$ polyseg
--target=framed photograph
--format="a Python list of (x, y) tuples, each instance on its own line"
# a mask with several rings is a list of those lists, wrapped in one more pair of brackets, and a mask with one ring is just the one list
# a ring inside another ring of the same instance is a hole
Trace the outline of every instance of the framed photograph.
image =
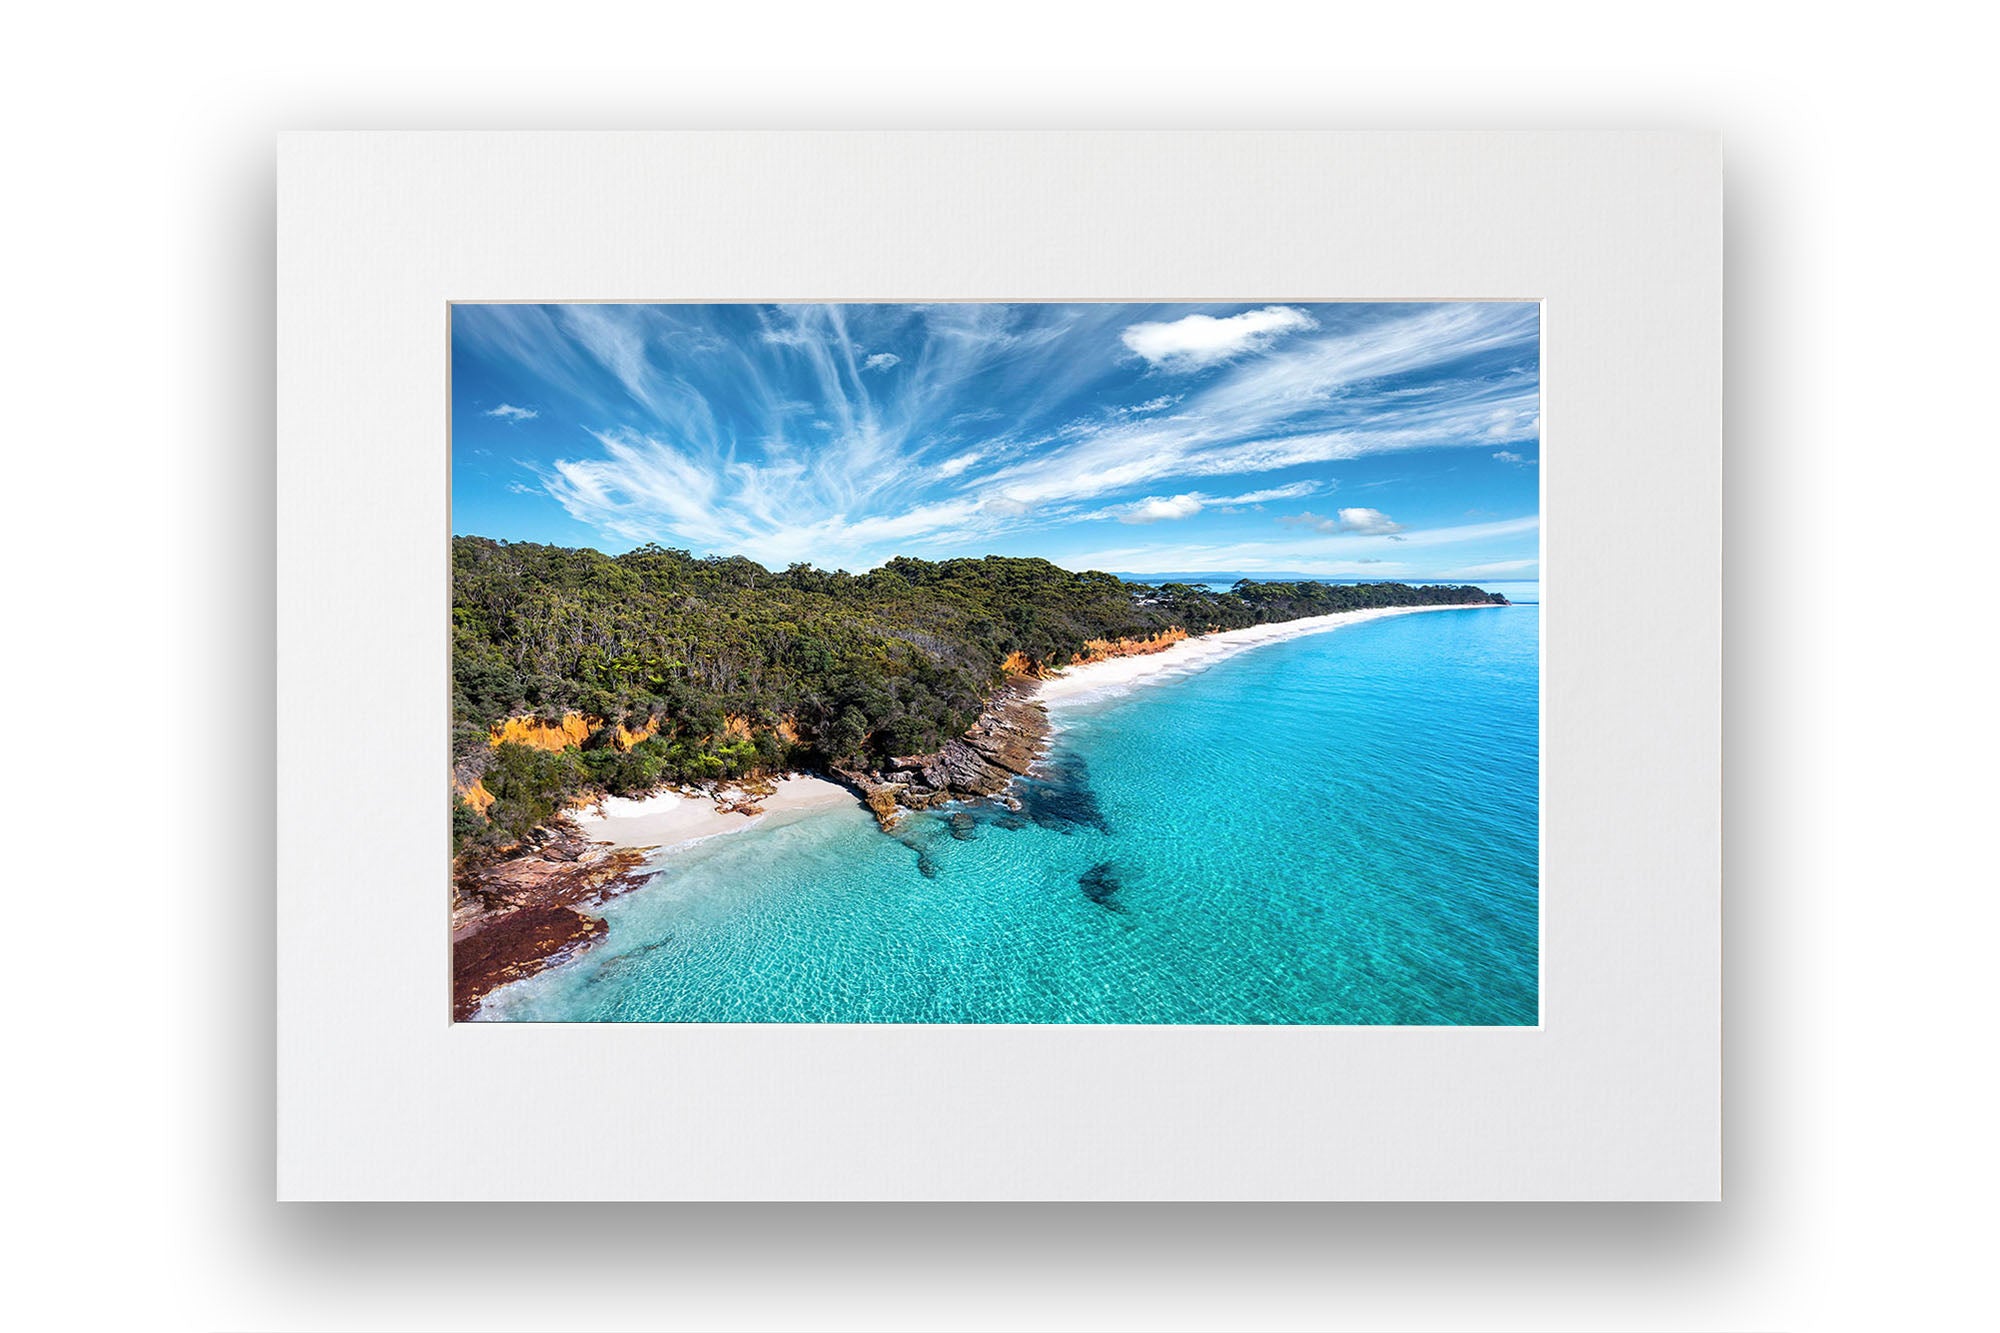
[[(1706, 1199), (1719, 1197), (1720, 159), (1713, 136), (1666, 134), (443, 134), (291, 135), (280, 148), (279, 1194), (295, 1199)], [(586, 1152), (519, 1152), (527, 1125), (589, 1125)]]
[(453, 304), (452, 340), (453, 1017), (494, 1021), (1536, 1025), (1538, 1018), (1540, 309), (1536, 302), (1325, 303)]

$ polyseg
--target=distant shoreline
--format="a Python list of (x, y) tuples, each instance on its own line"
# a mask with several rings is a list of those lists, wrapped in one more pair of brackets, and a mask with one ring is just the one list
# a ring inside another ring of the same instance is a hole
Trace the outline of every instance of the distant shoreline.
[(1365, 608), (1192, 636), (1152, 654), (1119, 657), (1069, 667), (1042, 680), (1036, 697), (1045, 704), (1059, 706), (1120, 691), (1155, 677), (1188, 675), (1248, 649), (1273, 642), (1334, 630), (1376, 619), (1419, 612), (1483, 609), (1504, 605), (1496, 602), (1397, 607)]

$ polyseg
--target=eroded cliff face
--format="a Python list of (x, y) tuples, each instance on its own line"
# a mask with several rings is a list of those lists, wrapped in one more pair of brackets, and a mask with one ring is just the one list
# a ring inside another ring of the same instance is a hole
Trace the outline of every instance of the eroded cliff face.
[[(606, 744), (619, 751), (627, 751), (660, 733), (662, 719), (654, 714), (635, 729), (585, 713), (570, 711), (553, 722), (534, 715), (510, 717), (490, 727), (487, 739), (491, 750), (508, 743), (554, 752), (580, 747), (588, 743)], [(452, 792), (483, 816), (497, 799), (483, 783), (484, 763), (476, 756), (460, 760), (452, 772)], [(757, 726), (748, 715), (725, 714), (722, 735), (731, 740), (754, 740)], [(771, 729), (788, 744), (800, 744), (801, 736), (793, 718), (780, 718)], [(601, 798), (593, 793), (570, 802), (571, 810), (588, 808)]]
[(1151, 654), (1162, 651), (1191, 637), (1187, 631), (1178, 627), (1170, 627), (1154, 635), (1141, 638), (1095, 639), (1086, 641), (1086, 651), (1073, 656), (1070, 665), (1081, 665), (1118, 658)]
[[(607, 726), (603, 719), (576, 712), (567, 712), (555, 723), (533, 716), (509, 718), (489, 729), (489, 745), (493, 747), (508, 743), (519, 744), (542, 750), (557, 751), (579, 745)], [(609, 743), (619, 750), (628, 750), (657, 733), (659, 725), (658, 717), (650, 717), (637, 729), (628, 729), (622, 722), (610, 728)]]
[(1168, 628), (1150, 636), (1087, 640), (1083, 651), (1072, 655), (1068, 663), (1044, 663), (1038, 666), (1018, 650), (1007, 655), (1001, 665), (1007, 675), (1041, 679), (1057, 673), (1068, 666), (1084, 665), (1114, 658), (1151, 654), (1164, 650), (1191, 637), (1188, 631), (1177, 626)]

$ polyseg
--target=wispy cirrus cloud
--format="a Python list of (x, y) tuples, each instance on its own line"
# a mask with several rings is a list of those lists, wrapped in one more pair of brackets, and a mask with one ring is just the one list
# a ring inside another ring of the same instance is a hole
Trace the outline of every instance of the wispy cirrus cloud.
[(1488, 441), (1495, 406), (1532, 410), (1539, 401), (1538, 370), (1472, 377), (1442, 375), (1415, 385), (1385, 386), (1382, 381), (1503, 349), (1534, 351), (1539, 317), (1534, 306), (1460, 305), (1431, 308), (1342, 334), (1327, 336), (1235, 368), (1211, 385), (1187, 397), (1171, 420), (1109, 424), (995, 475), (1010, 497), (1024, 503), (1081, 498), (1142, 486), (1165, 477), (1246, 474), (1343, 460), (1374, 453)]
[(483, 415), (509, 421), (523, 421), (537, 419), (540, 414), (534, 409), (515, 406), (507, 403), (502, 403), (488, 410)]
[(1295, 483), (1246, 493), (1221, 502), (1232, 505), (1253, 505), (1308, 496), (1330, 488), (1332, 484), (1313, 481)]
[(635, 543), (665, 539), (705, 551), (746, 553), (779, 566), (797, 561), (850, 562), (885, 543), (925, 543), (947, 535), (956, 538), (993, 530), (1004, 515), (988, 512), (977, 499), (958, 498), (867, 510), (857, 504), (830, 511), (825, 504), (818, 472), (806, 466), (732, 467), (720, 458), (691, 455), (665, 440), (628, 431), (596, 435), (603, 451), (600, 457), (556, 460), (541, 477), (545, 490), (576, 519)]
[(1277, 500), (1300, 498), (1314, 494), (1326, 487), (1324, 483), (1307, 481), (1226, 497), (1220, 497), (1199, 492), (1189, 492), (1171, 496), (1149, 496), (1129, 506), (1119, 506), (1089, 514), (1076, 515), (1076, 519), (1111, 518), (1130, 524), (1143, 524), (1190, 517), (1208, 508), (1256, 505)]
[[(1469, 507), (1502, 508), (1443, 465), (1355, 476), (1398, 515), (1355, 507), (1284, 531), (1256, 507), (1331, 492), (1348, 471), (1382, 454), (1461, 449), (1525, 458), (1539, 431), (1538, 313), (1533, 305), (1481, 304), (1261, 307), (948, 305), (456, 307), (453, 346), (485, 393), (541, 418), (531, 470), (564, 517), (613, 547), (651, 540), (782, 564), (798, 559), (862, 568), (898, 553), (943, 555), (1005, 550), (1080, 559), (1091, 526), (1108, 522), (1205, 539), (1226, 529), (1248, 558), (1259, 541), (1409, 542)], [(565, 438), (548, 427), (566, 417), (582, 428)], [(1161, 374), (1187, 375), (1170, 393), (1157, 391)], [(1425, 486), (1451, 498), (1426, 508)]]

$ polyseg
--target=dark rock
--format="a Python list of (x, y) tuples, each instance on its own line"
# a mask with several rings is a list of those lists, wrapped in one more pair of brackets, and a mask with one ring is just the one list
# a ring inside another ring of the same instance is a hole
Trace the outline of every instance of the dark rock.
[(471, 1017), (483, 995), (507, 982), (533, 975), (558, 962), (609, 928), (602, 919), (553, 904), (532, 906), (495, 917), (453, 943), (453, 1018), (462, 1021)]

